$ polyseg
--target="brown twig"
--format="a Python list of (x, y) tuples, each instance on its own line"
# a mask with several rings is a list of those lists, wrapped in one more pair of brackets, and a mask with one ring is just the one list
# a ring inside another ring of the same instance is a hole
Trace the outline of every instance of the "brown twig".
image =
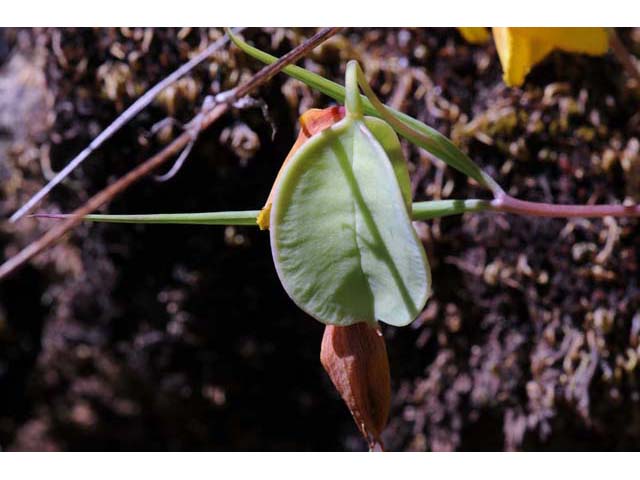
[(611, 50), (617, 59), (621, 64), (629, 76), (635, 80), (636, 86), (640, 88), (640, 68), (637, 64), (637, 60), (632, 56), (622, 42), (613, 28), (609, 29), (609, 43)]
[[(104, 204), (181, 151), (191, 140), (192, 136), (189, 132), (185, 131), (163, 150), (147, 160), (89, 199), (84, 205), (73, 212), (68, 219), (56, 225), (41, 237), (30, 244), (0, 266), (0, 280), (8, 276), (23, 264), (58, 240), (66, 233), (77, 225), (84, 217)], [(296, 61), (324, 41), (338, 32), (341, 28), (335, 27), (323, 29), (274, 63), (265, 67), (258, 72), (248, 81), (224, 95), (218, 95), (213, 105), (206, 111), (199, 113), (202, 117), (201, 130), (206, 129), (225, 113), (233, 104), (257, 87), (265, 83), (286, 66)], [(196, 118), (190, 122), (195, 123)]]

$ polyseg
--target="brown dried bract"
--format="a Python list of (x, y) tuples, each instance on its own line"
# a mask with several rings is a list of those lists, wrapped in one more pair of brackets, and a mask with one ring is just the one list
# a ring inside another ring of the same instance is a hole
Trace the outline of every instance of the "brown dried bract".
[(333, 383), (350, 410), (359, 429), (369, 444), (370, 450), (382, 450), (382, 442), (380, 436), (387, 423), (389, 414), (391, 393), (389, 364), (384, 339), (379, 330), (363, 322), (348, 327), (326, 326), (323, 338), (320, 357), (323, 366), (329, 375)]

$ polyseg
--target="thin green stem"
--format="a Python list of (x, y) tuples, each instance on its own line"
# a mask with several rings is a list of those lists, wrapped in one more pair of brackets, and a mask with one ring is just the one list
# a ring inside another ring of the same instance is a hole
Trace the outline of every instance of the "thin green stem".
[[(95, 222), (145, 224), (179, 224), (214, 225), (257, 226), (256, 219), (260, 211), (255, 209), (245, 211), (231, 211), (190, 213), (156, 214), (112, 215), (94, 214), (85, 216), (82, 220)], [(413, 202), (412, 213), (413, 220), (419, 221), (439, 217), (460, 214), (467, 212), (477, 212), (490, 208), (490, 202), (483, 200), (442, 200), (438, 201)], [(61, 214), (36, 214), (32, 217), (41, 218), (66, 219), (69, 215)]]
[[(256, 219), (260, 211), (258, 210), (252, 210), (248, 211), (236, 211), (189, 213), (161, 214), (119, 215), (110, 215), (94, 214), (85, 216), (82, 220), (96, 222), (119, 223), (154, 224), (183, 224), (206, 225), (226, 225), (249, 226), (257, 226)], [(65, 219), (69, 215), (47, 214), (37, 214), (33, 217), (44, 218)]]
[(474, 199), (464, 200), (457, 199), (455, 200), (446, 200), (417, 202), (413, 203), (412, 212), (412, 219), (415, 221), (422, 221), (435, 218), (460, 214), (467, 213), (473, 213), (488, 210), (491, 206), (490, 201)]

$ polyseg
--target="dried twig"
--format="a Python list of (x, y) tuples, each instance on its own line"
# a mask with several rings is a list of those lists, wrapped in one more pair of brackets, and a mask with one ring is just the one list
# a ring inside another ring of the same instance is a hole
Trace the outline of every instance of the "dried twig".
[(635, 80), (636, 86), (640, 87), (640, 68), (637, 63), (637, 59), (632, 56), (624, 45), (615, 31), (612, 27), (609, 31), (609, 43), (611, 50), (616, 58), (621, 64), (629, 76)]
[[(41, 189), (10, 217), (10, 222), (15, 222), (27, 213), (56, 186), (107, 140), (146, 107), (164, 90), (205, 60), (229, 41), (227, 34), (213, 43), (147, 91), (130, 106), (109, 125), (83, 150), (75, 157), (61, 170)], [(238, 28), (233, 32), (241, 32), (243, 28)]]
[[(192, 135), (189, 131), (185, 131), (170, 144), (159, 153), (148, 159), (125, 175), (92, 197), (81, 207), (76, 210), (64, 221), (56, 225), (41, 237), (27, 246), (17, 254), (0, 266), (0, 279), (5, 278), (19, 267), (49, 246), (82, 221), (82, 218), (107, 202), (178, 153), (187, 146), (192, 139)], [(224, 94), (219, 94), (209, 109), (201, 112), (189, 124), (195, 124), (201, 117), (201, 130), (206, 129), (225, 113), (233, 104), (246, 95), (252, 90), (266, 82), (287, 65), (296, 61), (325, 40), (337, 33), (340, 29), (336, 27), (323, 29), (305, 42), (292, 50), (276, 62), (265, 67), (258, 72), (249, 80), (242, 85)]]
[[(174, 177), (182, 167), (190, 153), (197, 140), (202, 127), (202, 116), (198, 115), (195, 122), (194, 122), (189, 126), (188, 131), (191, 135), (191, 139), (167, 173), (154, 176), (154, 180), (161, 182), (167, 181)], [(211, 96), (207, 96), (203, 104), (202, 111), (210, 109), (215, 99)]]

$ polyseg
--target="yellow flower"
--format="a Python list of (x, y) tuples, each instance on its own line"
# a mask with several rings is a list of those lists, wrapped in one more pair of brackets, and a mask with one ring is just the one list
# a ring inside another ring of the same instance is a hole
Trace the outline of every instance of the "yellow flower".
[(483, 44), (489, 42), (490, 36), (488, 29), (484, 27), (457, 27), (458, 31), (466, 41), (472, 44)]
[(592, 55), (602, 55), (607, 52), (609, 44), (608, 34), (605, 28), (593, 27), (582, 27), (576, 28), (562, 27), (556, 28), (528, 27), (493, 27), (493, 36), (503, 69), (503, 76), (505, 83), (509, 86), (518, 86), (522, 85), (526, 76), (533, 66), (555, 49), (573, 53), (580, 53)]

